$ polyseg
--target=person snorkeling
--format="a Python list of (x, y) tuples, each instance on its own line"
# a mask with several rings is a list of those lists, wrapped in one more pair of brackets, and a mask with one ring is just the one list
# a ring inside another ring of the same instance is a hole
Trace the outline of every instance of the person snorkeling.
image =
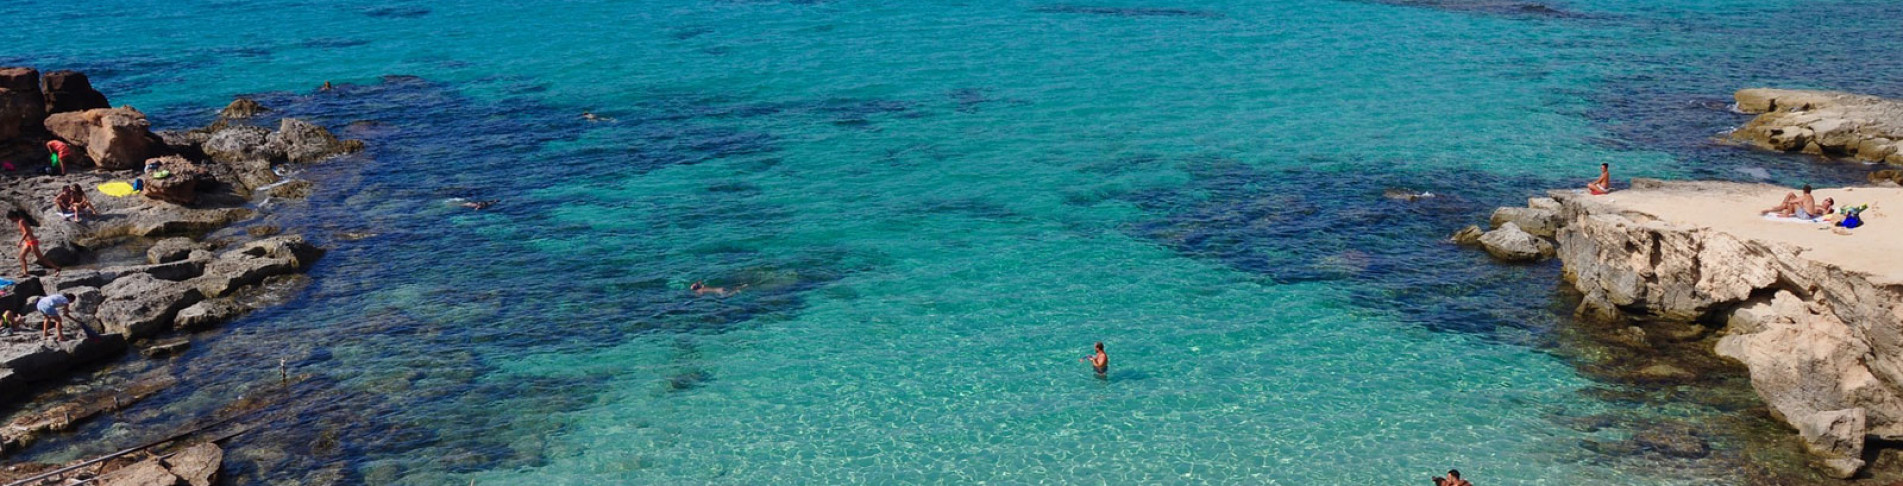
[(727, 297), (738, 293), (747, 287), (747, 284), (742, 284), (731, 289), (723, 287), (718, 287), (708, 286), (702, 281), (697, 281), (689, 285), (689, 289), (697, 296), (712, 294), (718, 297)]

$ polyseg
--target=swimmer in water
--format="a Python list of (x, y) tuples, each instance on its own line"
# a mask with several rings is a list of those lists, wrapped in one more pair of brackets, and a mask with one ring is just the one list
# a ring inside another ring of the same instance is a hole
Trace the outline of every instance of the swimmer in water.
[(318, 90), (321, 92), (325, 92), (332, 91), (334, 88), (330, 81), (325, 81)]
[(467, 201), (460, 204), (460, 206), (474, 210), (483, 210), (499, 202), (499, 200), (486, 200), (482, 201)]
[(719, 297), (727, 297), (738, 293), (748, 285), (743, 284), (731, 289), (720, 287), (713, 287), (705, 285), (703, 281), (696, 281), (690, 285), (690, 289), (697, 296), (709, 294), (713, 294)]
[(1090, 363), (1097, 377), (1102, 378), (1107, 378), (1108, 365), (1109, 361), (1102, 341), (1095, 343), (1095, 351), (1093, 355), (1080, 359), (1083, 361)]

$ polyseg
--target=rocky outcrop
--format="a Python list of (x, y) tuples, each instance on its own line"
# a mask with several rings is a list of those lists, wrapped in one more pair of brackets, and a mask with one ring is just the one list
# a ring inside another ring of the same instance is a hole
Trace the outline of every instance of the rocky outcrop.
[(1731, 136), (1766, 150), (1847, 156), (1870, 161), (1882, 161), (1903, 166), (1903, 102), (1875, 97), (1836, 92), (1774, 89), (1746, 89), (1736, 92), (1737, 108), (1742, 112), (1760, 114)]
[(224, 451), (212, 443), (200, 443), (166, 457), (155, 457), (103, 474), (101, 480), (102, 486), (210, 486), (216, 482), (224, 457)]
[(1478, 238), (1478, 243), (1492, 256), (1503, 261), (1516, 262), (1529, 262), (1552, 256), (1554, 252), (1554, 246), (1545, 240), (1524, 231), (1515, 223), (1508, 222), (1499, 228), (1488, 232)]
[[(1563, 222), (1556, 235), (1565, 278), (1584, 295), (1579, 314), (1600, 319), (1628, 317), (1686, 322), (1723, 322), (1727, 326), (1713, 351), (1747, 366), (1753, 387), (1776, 416), (1795, 427), (1826, 473), (1847, 478), (1861, 468), (1865, 436), (1903, 440), (1903, 335), (1903, 287), (1809, 257), (1806, 248), (1698, 226), (1680, 224), (1581, 194), (1555, 191)], [(1742, 184), (1635, 181), (1634, 188), (1680, 195), (1759, 188)]]
[(57, 113), (48, 117), (45, 122), (46, 129), (55, 136), (84, 147), (87, 155), (98, 167), (110, 170), (120, 170), (140, 168), (151, 154), (156, 137), (149, 132), (149, 124), (144, 114), (129, 107), (115, 109), (105, 108), (82, 111)]
[(110, 104), (105, 96), (93, 88), (87, 76), (81, 72), (66, 70), (48, 72), (43, 77), (46, 114), (52, 114), (108, 108)]
[[(180, 156), (167, 156), (147, 160), (145, 165), (155, 169), (145, 176), (144, 187), (140, 194), (147, 198), (182, 205), (191, 205), (197, 202), (200, 191), (212, 182), (212, 176), (203, 169)], [(160, 173), (167, 177), (159, 178)]]
[(11, 68), (0, 68), (0, 140), (16, 138), (27, 132), (39, 130), (46, 116), (44, 97), (40, 89), (40, 77), (38, 71), (32, 68), (15, 67)]
[(225, 119), (247, 119), (270, 110), (257, 102), (247, 98), (237, 98), (223, 109), (219, 113), (219, 117)]
[(246, 161), (270, 161), (285, 158), (282, 148), (269, 143), (271, 134), (270, 130), (260, 127), (240, 125), (213, 131), (207, 140), (203, 142), (202, 149), (214, 162), (231, 163)]
[(363, 148), (362, 142), (354, 140), (342, 141), (338, 139), (326, 129), (304, 121), (292, 118), (285, 118), (280, 121), (279, 129), (268, 137), (268, 144), (274, 147), (274, 151), (284, 154), (284, 158), (290, 162), (303, 163), (315, 162), (338, 155), (359, 151)]

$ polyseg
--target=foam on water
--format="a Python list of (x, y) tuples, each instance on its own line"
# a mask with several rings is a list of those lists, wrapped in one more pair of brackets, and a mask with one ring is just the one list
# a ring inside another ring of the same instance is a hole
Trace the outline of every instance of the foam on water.
[[(0, 6), (20, 27), (0, 31), (0, 62), (89, 70), (100, 89), (174, 127), (204, 123), (230, 95), (252, 93), (279, 115), (310, 117), (370, 143), (366, 155), (311, 166), (300, 176), (323, 182), (309, 201), (275, 204), (265, 222), (309, 230), (332, 250), (299, 298), (197, 338), (206, 341), (173, 364), (128, 364), (178, 374), (188, 384), (33, 449), (25, 459), (66, 460), (136, 442), (246, 396), (276, 396), (288, 426), (236, 439), (233, 473), (247, 480), (514, 484), (947, 482), (1219, 482), (1397, 484), (1456, 467), (1491, 484), (1729, 484), (1733, 473), (1668, 461), (1645, 468), (1583, 448), (1582, 441), (1619, 441), (1630, 429), (1567, 426), (1566, 419), (1629, 409), (1547, 348), (1568, 325), (1553, 264), (1507, 267), (1442, 243), (1444, 235), (1543, 188), (1576, 185), (1608, 161), (1619, 176), (1694, 176), (1791, 182), (1851, 180), (1853, 171), (1699, 142), (1740, 120), (1721, 101), (1741, 84), (1808, 79), (1817, 86), (1894, 95), (1903, 85), (1867, 73), (1896, 71), (1903, 59), (1857, 57), (1889, 46), (1862, 34), (1895, 34), (1896, 4), (1856, 0), (1800, 6), (1763, 2), (1479, 2), (927, 3), (905, 2), (389, 2), (87, 3), (86, 10), (138, 10), (148, 15), (98, 16), (58, 2), (32, 0)], [(1855, 13), (1823, 19), (1811, 50), (1834, 64), (1874, 63), (1856, 75), (1790, 66), (1739, 21), (1819, 9)], [(1101, 339), (1114, 357), (1110, 379), (1097, 381), (1077, 359)], [(1692, 421), (1738, 410), (1692, 402), (1649, 413)], [(692, 298), (685, 286), (694, 281), (747, 288), (731, 298)], [(306, 377), (287, 392), (270, 392), (279, 358)], [(1430, 191), (1440, 196), (1411, 203), (1381, 197), (1388, 187)], [(502, 200), (481, 213), (456, 208), (454, 198)], [(1721, 76), (1680, 65), (1723, 58)], [(1715, 456), (1737, 455), (1740, 445), (1718, 441)]]

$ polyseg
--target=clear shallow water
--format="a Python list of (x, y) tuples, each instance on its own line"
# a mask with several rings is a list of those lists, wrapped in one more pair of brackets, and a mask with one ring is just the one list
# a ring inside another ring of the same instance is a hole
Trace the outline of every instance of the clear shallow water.
[[(1597, 2), (1554, 5), (1571, 15), (1548, 16), (1331, 1), (1157, 5), (1127, 3), (571, 2), (556, 6), (480, 1), (397, 4), (350, 2), (108, 3), (148, 15), (104, 17), (35, 1), (0, 8), (27, 26), (0, 33), (6, 62), (88, 70), (102, 90), (172, 126), (203, 124), (231, 95), (253, 93), (282, 114), (312, 117), (371, 143), (368, 154), (305, 169), (324, 184), (308, 202), (277, 202), (266, 222), (304, 228), (332, 249), (298, 299), (208, 334), (168, 371), (193, 382), (33, 451), (27, 458), (58, 461), (107, 450), (270, 387), (278, 358), (306, 376), (277, 406), (295, 418), (234, 448), (240, 475), (293, 482), (328, 476), (376, 484), (887, 482), (1226, 482), (1398, 484), (1455, 466), (1492, 484), (1731, 484), (1733, 479), (1691, 466), (1639, 467), (1580, 448), (1580, 440), (1616, 440), (1629, 430), (1580, 431), (1561, 419), (1633, 407), (1581, 393), (1598, 385), (1545, 349), (1564, 322), (1553, 265), (1509, 268), (1439, 242), (1447, 233), (1543, 188), (1576, 184), (1610, 161), (1620, 176), (1757, 178), (1786, 183), (1851, 180), (1857, 170), (1741, 151), (1703, 141), (1743, 118), (1723, 110), (1729, 91), (1762, 82), (1896, 94), (1894, 49), (1896, 5), (1852, 0), (1793, 8), (1764, 2)], [(1076, 361), (1098, 339), (1110, 347), (1114, 372), (1102, 383)], [(684, 287), (695, 280), (750, 287), (730, 299), (692, 298)], [(1761, 18), (1808, 19), (1816, 38), (1755, 27)], [(1382, 198), (1390, 186), (1443, 195), (1415, 205)], [(504, 200), (481, 214), (452, 208), (456, 197)], [(1733, 412), (1689, 406), (1660, 412), (1681, 417)], [(325, 79), (344, 85), (334, 93), (310, 94)], [(585, 123), (584, 109), (613, 119)]]

